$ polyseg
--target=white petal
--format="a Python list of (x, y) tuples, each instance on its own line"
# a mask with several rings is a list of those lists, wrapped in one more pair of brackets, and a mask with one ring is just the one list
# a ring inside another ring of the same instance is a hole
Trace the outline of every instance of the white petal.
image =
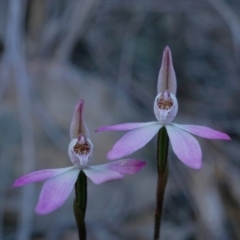
[[(92, 155), (93, 149), (93, 144), (91, 140), (85, 138), (86, 141), (88, 145), (90, 150), (89, 153), (82, 153), (84, 154), (76, 153), (74, 150), (75, 145), (78, 143), (78, 138), (74, 138), (76, 139), (72, 139), (70, 143), (68, 148), (68, 152), (70, 159), (74, 166), (80, 168), (78, 167), (85, 166), (87, 164), (90, 159)], [(81, 141), (81, 138), (80, 139)]]
[(172, 99), (173, 103), (172, 109), (166, 110), (167, 112), (162, 111), (158, 106), (158, 100), (160, 96), (161, 98), (162, 93), (159, 93), (156, 97), (154, 103), (154, 112), (157, 119), (159, 123), (164, 125), (167, 124), (171, 123), (176, 116), (178, 111), (178, 103), (177, 99), (175, 95), (170, 93), (170, 98)]

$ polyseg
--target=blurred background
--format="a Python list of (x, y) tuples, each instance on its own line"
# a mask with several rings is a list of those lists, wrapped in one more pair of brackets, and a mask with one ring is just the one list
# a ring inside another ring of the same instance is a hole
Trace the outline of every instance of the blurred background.
[[(239, 149), (240, 119), (239, 103), (240, 99), (240, 6), (239, 0), (79, 0), (0, 0), (0, 213), (0, 240), (77, 240), (77, 230), (72, 211), (73, 194), (61, 208), (50, 214), (42, 216), (37, 215), (33, 212), (43, 183), (32, 184), (23, 188), (10, 189), (11, 184), (19, 176), (40, 169), (65, 167), (71, 165), (67, 153), (69, 138), (69, 127), (75, 105), (80, 98), (85, 100), (84, 116), (90, 130), (94, 147), (93, 164), (106, 162), (106, 153), (123, 133), (119, 132), (93, 133), (100, 126), (128, 122), (156, 121), (153, 111), (153, 102), (156, 95), (157, 78), (164, 47), (168, 45), (172, 51), (174, 65), (178, 81), (177, 95), (179, 103), (179, 113), (174, 122), (180, 123), (205, 125), (230, 134), (232, 142), (199, 139), (203, 152), (203, 168), (199, 171), (192, 170), (182, 164), (170, 150), (169, 160), (170, 170), (165, 200), (161, 240), (240, 240), (240, 153)], [(97, 186), (89, 181), (88, 188), (88, 205), (86, 217), (89, 240), (143, 240), (152, 239), (157, 174), (156, 169), (156, 138), (145, 147), (132, 155), (138, 159), (146, 160), (148, 164), (141, 172), (132, 176), (127, 176), (121, 181), (116, 181)]]

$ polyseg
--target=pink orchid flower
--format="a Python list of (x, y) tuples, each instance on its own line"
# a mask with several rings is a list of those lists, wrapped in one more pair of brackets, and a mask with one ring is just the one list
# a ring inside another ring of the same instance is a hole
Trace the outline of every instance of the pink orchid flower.
[(70, 159), (74, 166), (54, 169), (47, 169), (33, 172), (17, 179), (11, 187), (19, 187), (31, 183), (47, 180), (44, 184), (40, 194), (39, 200), (35, 209), (36, 213), (41, 214), (46, 214), (51, 212), (63, 205), (63, 204), (69, 196), (79, 175), (80, 171), (83, 171), (92, 182), (96, 184), (100, 184), (112, 180), (122, 179), (125, 174), (133, 174), (138, 172), (141, 168), (145, 166), (145, 162), (132, 159), (123, 159), (108, 163), (99, 165), (88, 165), (89, 159), (92, 157), (93, 145), (90, 139), (87, 127), (83, 120), (82, 114), (84, 103), (82, 99), (76, 106), (70, 129), (70, 135), (72, 139), (69, 145), (68, 151)]
[(114, 159), (126, 156), (132, 153), (146, 145), (158, 132), (162, 127), (166, 127), (167, 132), (174, 152), (181, 161), (188, 166), (195, 169), (200, 169), (202, 165), (202, 152), (198, 142), (190, 133), (208, 139), (217, 139), (230, 140), (230, 137), (226, 134), (207, 127), (195, 125), (176, 124), (172, 122), (178, 111), (178, 102), (176, 96), (176, 92), (177, 86), (176, 77), (172, 62), (172, 58), (170, 48), (166, 47), (163, 53), (163, 57), (158, 79), (157, 91), (158, 93), (154, 102), (154, 111), (157, 121), (142, 123), (127, 123), (111, 126), (106, 126), (98, 128), (96, 132), (115, 130), (118, 131), (125, 130), (129, 130), (113, 147), (107, 155), (109, 159)]

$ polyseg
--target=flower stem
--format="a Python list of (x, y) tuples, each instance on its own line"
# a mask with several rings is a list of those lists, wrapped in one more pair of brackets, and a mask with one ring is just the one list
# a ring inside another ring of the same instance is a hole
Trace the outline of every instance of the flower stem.
[(85, 215), (87, 203), (87, 179), (85, 173), (82, 171), (79, 172), (78, 178), (75, 184), (75, 196), (73, 208), (74, 209), (74, 213), (78, 229), (79, 240), (86, 240), (86, 232), (85, 219)]
[(168, 167), (167, 160), (168, 154), (169, 138), (165, 127), (164, 127), (162, 128), (161, 128), (158, 134), (157, 149), (157, 159), (158, 179), (157, 185), (156, 202), (155, 219), (154, 236), (154, 240), (158, 240), (160, 236), (161, 219), (162, 215), (163, 204), (164, 198), (164, 194), (167, 182), (168, 172)]

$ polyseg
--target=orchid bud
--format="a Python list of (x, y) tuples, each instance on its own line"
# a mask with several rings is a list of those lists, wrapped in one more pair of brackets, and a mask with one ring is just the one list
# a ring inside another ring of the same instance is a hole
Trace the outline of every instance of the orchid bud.
[(157, 88), (158, 94), (161, 93), (165, 92), (167, 90), (171, 93), (175, 95), (176, 95), (177, 85), (175, 72), (173, 66), (171, 52), (170, 48), (167, 46), (164, 50), (163, 54), (161, 67), (159, 72)]
[(69, 156), (74, 166), (77, 167), (86, 166), (88, 163), (90, 157), (91, 157), (93, 149), (93, 145), (90, 139), (87, 139), (83, 134), (79, 134), (78, 138), (73, 139), (70, 143), (69, 146), (68, 150)]
[(70, 135), (71, 139), (77, 138), (80, 135), (78, 134), (83, 134), (84, 136), (88, 138), (89, 136), (89, 132), (87, 127), (83, 119), (83, 113), (84, 101), (82, 100), (80, 101), (79, 101), (75, 108), (75, 110), (72, 119), (70, 127)]
[(159, 122), (160, 123), (164, 125), (169, 123), (174, 119), (177, 114), (178, 110), (178, 103), (176, 98), (175, 95), (166, 90), (162, 93), (159, 93), (156, 97), (154, 103), (154, 112), (156, 117)]

